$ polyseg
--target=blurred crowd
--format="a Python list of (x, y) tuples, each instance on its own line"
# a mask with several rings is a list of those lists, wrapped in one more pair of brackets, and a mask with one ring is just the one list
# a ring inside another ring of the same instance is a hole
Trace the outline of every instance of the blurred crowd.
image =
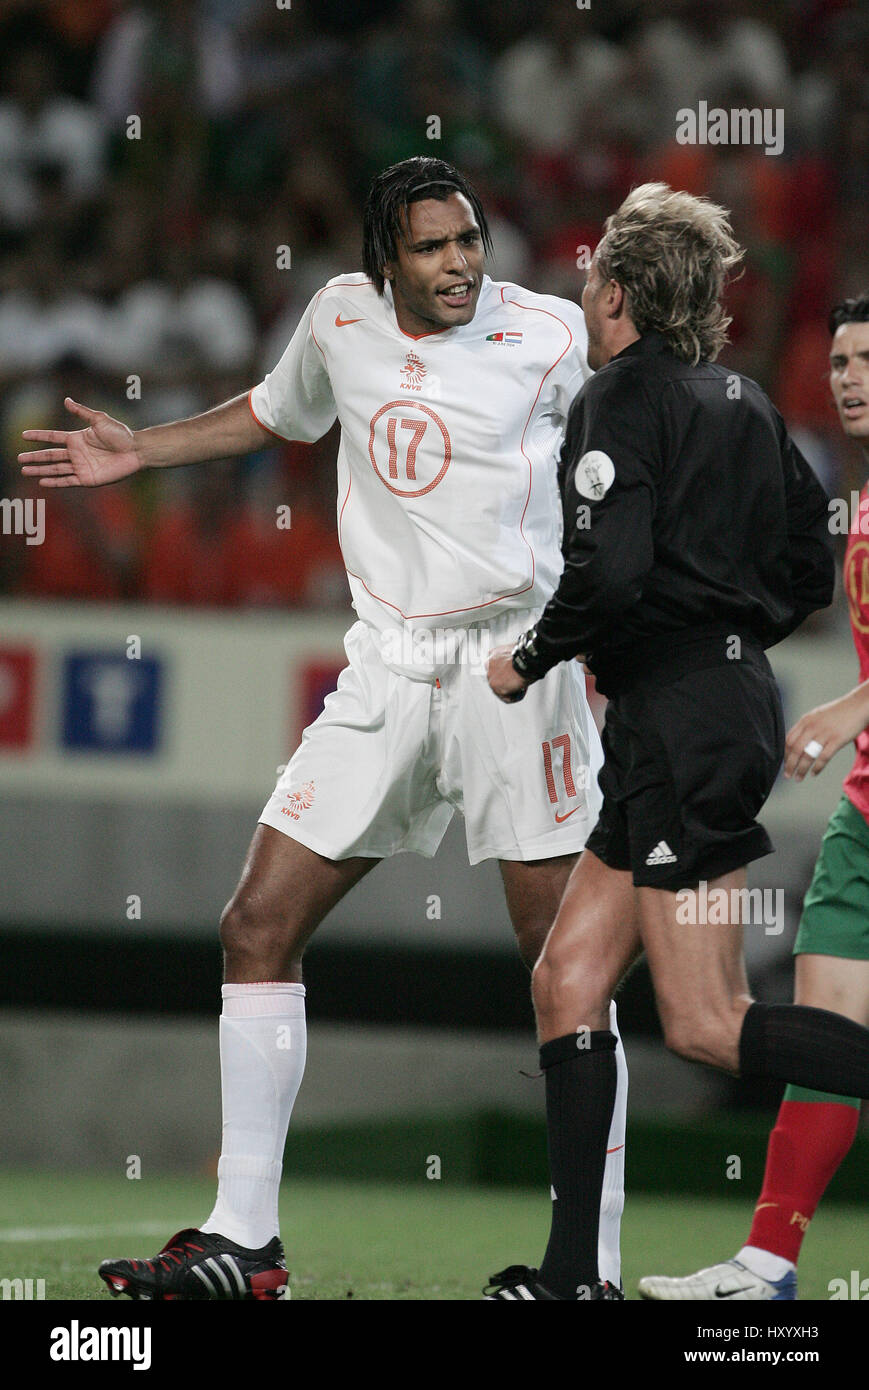
[[(544, 292), (579, 298), (578, 248), (595, 246), (604, 219), (635, 183), (654, 178), (722, 201), (747, 252), (745, 272), (728, 291), (732, 342), (721, 358), (767, 388), (829, 490), (844, 495), (863, 481), (836, 424), (826, 380), (830, 305), (869, 286), (869, 83), (865, 68), (869, 20), (859, 0), (611, 0), (585, 8), (568, 0), (313, 0), (42, 0), (39, 4), (0, 0), (0, 496), (34, 496), (15, 462), (23, 427), (67, 428), (66, 394), (139, 427), (198, 412), (253, 385), (278, 360), (309, 298), (331, 275), (360, 269), (360, 212), (369, 178), (385, 165), (417, 153), (451, 159), (472, 179), (489, 214), (496, 250), (490, 273)], [(12, 594), (193, 604), (345, 606), (348, 591), (335, 535), (335, 430), (318, 444), (277, 446), (242, 461), (144, 474), (114, 488), (49, 492), (44, 545), (1, 545), (0, 590)], [(707, 105), (783, 109), (784, 146), (774, 158), (757, 145), (678, 144), (676, 112)]]

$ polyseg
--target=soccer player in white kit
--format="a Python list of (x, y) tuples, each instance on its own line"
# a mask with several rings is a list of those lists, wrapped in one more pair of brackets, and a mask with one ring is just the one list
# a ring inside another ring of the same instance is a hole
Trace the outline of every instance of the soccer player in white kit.
[[(172, 466), (252, 451), (280, 438), (314, 442), (341, 420), (337, 507), (339, 536), (357, 618), (344, 639), (349, 664), (284, 772), (260, 817), (238, 887), (221, 920), (225, 973), (221, 1025), (223, 1139), (216, 1206), (202, 1226), (179, 1232), (153, 1259), (104, 1261), (99, 1270), (111, 1291), (137, 1298), (274, 1298), (286, 1295), (287, 1273), (278, 1232), (278, 1194), (285, 1137), (306, 1059), (302, 951), (317, 925), (347, 890), (382, 859), (405, 849), (433, 856), (455, 811), (464, 816), (470, 863), (498, 859), (520, 952), (529, 969), (538, 957), (577, 854), (598, 817), (601, 750), (577, 663), (565, 663), (513, 710), (492, 699), (484, 669), (488, 649), (515, 640), (539, 614), (561, 575), (561, 513), (555, 466), (571, 401), (588, 375), (584, 319), (577, 304), (488, 279), (483, 270), (490, 237), (477, 196), (458, 172), (440, 159), (415, 158), (388, 169), (373, 181), (364, 214), (364, 273), (336, 276), (313, 298), (276, 369), (250, 392), (192, 419), (138, 431), (67, 399), (86, 427), (78, 432), (27, 431), (25, 437), (53, 446), (21, 456), (25, 471), (46, 486), (100, 486), (146, 467)], [(627, 1074), (619, 1041), (619, 1084), (601, 1211), (601, 1276), (618, 1290)]]

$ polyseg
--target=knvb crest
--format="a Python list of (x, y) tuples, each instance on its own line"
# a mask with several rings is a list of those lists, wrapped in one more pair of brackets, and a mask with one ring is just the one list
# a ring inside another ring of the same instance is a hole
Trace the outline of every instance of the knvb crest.
[(427, 369), (423, 362), (413, 351), (409, 351), (404, 365), (400, 368), (402, 384), (402, 389), (411, 390), (420, 390), (423, 379), (427, 373)]
[(288, 806), (281, 808), (283, 813), (296, 820), (300, 818), (301, 813), (310, 808), (314, 801), (315, 785), (312, 779), (299, 790), (287, 793)]

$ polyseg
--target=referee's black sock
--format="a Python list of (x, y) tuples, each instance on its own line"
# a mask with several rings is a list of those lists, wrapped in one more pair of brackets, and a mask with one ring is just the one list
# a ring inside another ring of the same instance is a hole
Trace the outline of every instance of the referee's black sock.
[(560, 1299), (574, 1300), (598, 1281), (598, 1227), (607, 1145), (617, 1089), (616, 1036), (608, 1030), (570, 1034), (543, 1044), (540, 1049), (540, 1064), (545, 1073), (548, 1143), (553, 1192), (551, 1233), (539, 1274), (543, 1284)]
[(739, 1044), (740, 1075), (764, 1077), (838, 1095), (869, 1098), (869, 1029), (836, 1013), (808, 1006), (753, 1003), (745, 1014)]

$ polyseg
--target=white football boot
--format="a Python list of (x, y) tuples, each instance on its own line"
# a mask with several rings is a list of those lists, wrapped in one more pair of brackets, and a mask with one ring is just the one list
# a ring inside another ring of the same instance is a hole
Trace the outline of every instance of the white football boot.
[(796, 1271), (789, 1271), (780, 1280), (772, 1282), (754, 1273), (739, 1261), (733, 1259), (704, 1269), (685, 1277), (648, 1276), (640, 1279), (638, 1287), (641, 1298), (649, 1300), (747, 1301), (795, 1300), (797, 1296)]

